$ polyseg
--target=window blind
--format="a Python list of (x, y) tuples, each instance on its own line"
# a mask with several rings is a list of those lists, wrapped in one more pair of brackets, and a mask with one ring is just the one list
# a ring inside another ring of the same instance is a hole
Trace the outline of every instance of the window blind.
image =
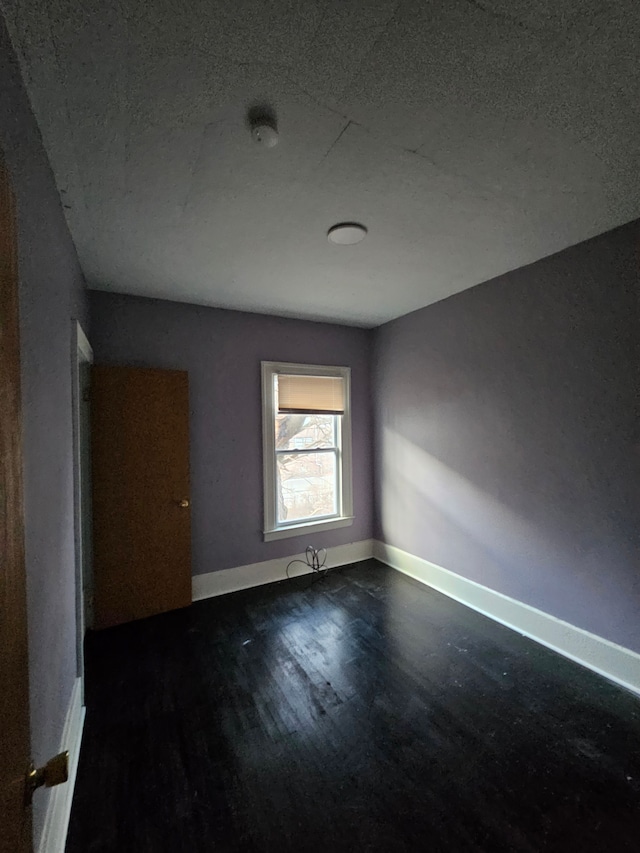
[(318, 413), (343, 414), (345, 410), (345, 383), (343, 377), (335, 376), (290, 375), (280, 374), (277, 379), (278, 401), (278, 409), (279, 413), (311, 414)]

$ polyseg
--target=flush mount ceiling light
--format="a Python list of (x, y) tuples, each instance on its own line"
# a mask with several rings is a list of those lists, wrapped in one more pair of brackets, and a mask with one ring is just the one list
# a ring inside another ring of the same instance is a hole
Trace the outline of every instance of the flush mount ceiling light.
[(353, 245), (362, 241), (367, 234), (367, 229), (361, 224), (350, 222), (335, 224), (328, 232), (328, 240), (333, 243), (339, 245)]

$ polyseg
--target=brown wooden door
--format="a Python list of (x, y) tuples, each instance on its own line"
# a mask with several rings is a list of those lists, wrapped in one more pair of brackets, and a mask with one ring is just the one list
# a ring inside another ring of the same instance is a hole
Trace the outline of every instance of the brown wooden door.
[(191, 603), (191, 540), (190, 527), (188, 374), (180, 371), (106, 366), (93, 366), (91, 394), (94, 575), (94, 627), (103, 628), (186, 606)]
[(20, 359), (18, 313), (18, 284), (15, 215), (12, 195), (6, 169), (0, 160), (0, 518), (0, 834), (0, 850), (4, 853), (27, 853), (32, 850), (31, 833), (31, 809), (24, 806), (24, 791), (30, 750), (27, 637), (22, 482), (22, 441), (20, 383)]

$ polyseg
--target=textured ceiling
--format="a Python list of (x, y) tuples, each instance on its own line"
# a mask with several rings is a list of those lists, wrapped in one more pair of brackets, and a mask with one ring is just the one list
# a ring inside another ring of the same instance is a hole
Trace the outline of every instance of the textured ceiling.
[[(640, 62), (640, 3), (635, 0), (316, 0), (118, 0), (2, 0), (84, 272), (91, 287), (218, 306), (374, 326), (640, 216)], [(277, 113), (281, 143), (270, 151), (253, 144), (245, 122), (249, 106), (270, 103)], [(326, 229), (340, 220), (360, 220), (370, 229), (368, 239), (354, 247), (337, 247), (326, 242)]]

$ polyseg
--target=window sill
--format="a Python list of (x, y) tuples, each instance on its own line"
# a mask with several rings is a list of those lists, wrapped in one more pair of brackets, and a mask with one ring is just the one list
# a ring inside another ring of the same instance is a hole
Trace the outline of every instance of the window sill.
[(353, 524), (354, 516), (346, 517), (332, 518), (316, 522), (306, 522), (301, 524), (284, 527), (264, 532), (264, 541), (267, 542), (304, 535), (305, 534), (347, 527)]

